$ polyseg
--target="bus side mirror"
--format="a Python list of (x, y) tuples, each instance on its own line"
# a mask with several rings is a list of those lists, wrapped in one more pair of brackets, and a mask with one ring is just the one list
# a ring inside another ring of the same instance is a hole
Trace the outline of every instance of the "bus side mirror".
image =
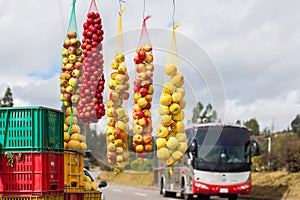
[(195, 140), (193, 140), (190, 146), (189, 145), (188, 151), (192, 153), (194, 156), (197, 152), (197, 144)]
[(258, 142), (255, 140), (251, 140), (251, 144), (253, 148), (253, 155), (256, 156), (260, 155), (260, 151)]

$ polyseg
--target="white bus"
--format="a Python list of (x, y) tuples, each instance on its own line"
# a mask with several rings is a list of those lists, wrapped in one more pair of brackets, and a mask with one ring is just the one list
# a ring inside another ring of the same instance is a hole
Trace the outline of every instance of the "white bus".
[(228, 125), (211, 123), (194, 125), (186, 129), (187, 138), (190, 145), (182, 160), (172, 168), (172, 172), (162, 161), (156, 159), (155, 174), (156, 186), (160, 187), (160, 192), (163, 196), (168, 197), (179, 195), (185, 199), (189, 200), (196, 196), (200, 199), (208, 199), (212, 196), (226, 197), (230, 200), (236, 200), (239, 194), (250, 194), (251, 188), (251, 155), (258, 155), (259, 151), (258, 143), (254, 140), (250, 140), (250, 133), (247, 128), (239, 125)]

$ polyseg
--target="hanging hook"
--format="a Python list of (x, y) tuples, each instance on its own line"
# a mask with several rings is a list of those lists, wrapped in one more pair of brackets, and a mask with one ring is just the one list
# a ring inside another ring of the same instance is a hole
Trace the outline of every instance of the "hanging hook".
[(171, 0), (173, 1), (173, 8), (172, 21), (173, 28), (175, 24), (175, 18), (174, 20), (175, 16), (175, 6), (176, 8), (175, 4), (175, 0)]
[(120, 8), (119, 15), (121, 15), (122, 9), (122, 4), (120, 3), (125, 3), (125, 0), (119, 0), (119, 6)]
[(146, 5), (146, 0), (144, 0), (143, 3), (143, 20), (145, 17), (145, 12), (146, 7), (145, 3)]

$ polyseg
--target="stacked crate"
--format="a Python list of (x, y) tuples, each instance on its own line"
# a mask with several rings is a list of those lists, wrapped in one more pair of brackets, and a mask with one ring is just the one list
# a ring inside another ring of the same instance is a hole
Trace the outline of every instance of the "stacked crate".
[(31, 107), (22, 107), (0, 108), (0, 199), (7, 200), (22, 200), (38, 199), (53, 200), (60, 200), (64, 198), (64, 160), (63, 137), (63, 113), (58, 110), (37, 106)]
[(84, 191), (84, 174), (83, 170), (84, 166), (84, 158), (83, 153), (77, 151), (65, 150), (64, 155), (64, 176), (65, 196), (65, 200), (72, 200), (83, 199)]

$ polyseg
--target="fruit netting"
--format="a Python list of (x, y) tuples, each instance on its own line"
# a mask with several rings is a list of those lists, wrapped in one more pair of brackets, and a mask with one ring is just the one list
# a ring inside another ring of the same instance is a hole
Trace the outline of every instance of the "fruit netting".
[(132, 144), (138, 156), (143, 157), (144, 154), (151, 152), (153, 147), (152, 136), (152, 130), (151, 107), (152, 97), (154, 90), (153, 85), (153, 74), (154, 68), (153, 63), (152, 46), (149, 37), (146, 25), (146, 21), (150, 18), (150, 16), (146, 16), (143, 21), (141, 33), (137, 48), (136, 49), (136, 54), (134, 58), (135, 67), (136, 73), (135, 72), (134, 89), (134, 104), (132, 116), (133, 116), (133, 133)]
[(162, 90), (160, 98), (160, 106), (159, 110), (160, 116), (160, 125), (157, 127), (156, 134), (157, 157), (165, 162), (166, 165), (170, 167), (170, 173), (172, 173), (171, 168), (177, 163), (181, 160), (187, 148), (185, 129), (184, 122), (184, 113), (185, 101), (184, 97), (185, 93), (184, 84), (184, 77), (180, 70), (180, 65), (179, 58), (177, 50), (176, 35), (175, 31), (179, 25), (175, 24), (172, 30), (172, 36), (170, 48), (167, 61), (165, 68), (164, 84)]
[(66, 37), (63, 45), (62, 56), (62, 71), (60, 75), (60, 90), (61, 94), (60, 98), (63, 103), (63, 108), (65, 116), (64, 123), (64, 148), (67, 149), (84, 150), (87, 148), (85, 142), (85, 138), (80, 132), (80, 128), (78, 124), (76, 106), (79, 100), (79, 82), (81, 75), (80, 71), (82, 66), (82, 61), (81, 57), (82, 53), (81, 44), (78, 35), (76, 16), (75, 6), (76, 4), (76, 0), (73, 0), (71, 13)]
[(78, 117), (82, 122), (87, 124), (92, 123), (97, 123), (105, 114), (105, 108), (103, 100), (103, 93), (105, 81), (104, 76), (103, 69), (104, 59), (103, 61), (102, 46), (103, 36), (102, 21), (96, 5), (95, 0), (91, 0), (90, 7), (87, 14), (87, 18), (83, 26), (83, 37), (81, 46), (83, 50), (82, 59), (83, 63), (82, 72), (82, 81), (80, 87), (80, 100), (77, 106), (78, 113)]
[(108, 100), (106, 103), (107, 108), (106, 112), (107, 116), (107, 127), (106, 131), (107, 151), (107, 160), (108, 164), (114, 167), (116, 172), (117, 172), (127, 164), (128, 164), (129, 158), (127, 139), (128, 135), (129, 128), (128, 121), (129, 123), (129, 118), (127, 110), (125, 106), (126, 101), (129, 99), (129, 95), (128, 90), (130, 86), (129, 81), (129, 77), (125, 61), (125, 56), (123, 53), (122, 26), (122, 15), (125, 11), (125, 7), (119, 12), (118, 25), (118, 30), (116, 40), (115, 56), (113, 61), (110, 66), (111, 70), (110, 79), (108, 85), (110, 90)]

